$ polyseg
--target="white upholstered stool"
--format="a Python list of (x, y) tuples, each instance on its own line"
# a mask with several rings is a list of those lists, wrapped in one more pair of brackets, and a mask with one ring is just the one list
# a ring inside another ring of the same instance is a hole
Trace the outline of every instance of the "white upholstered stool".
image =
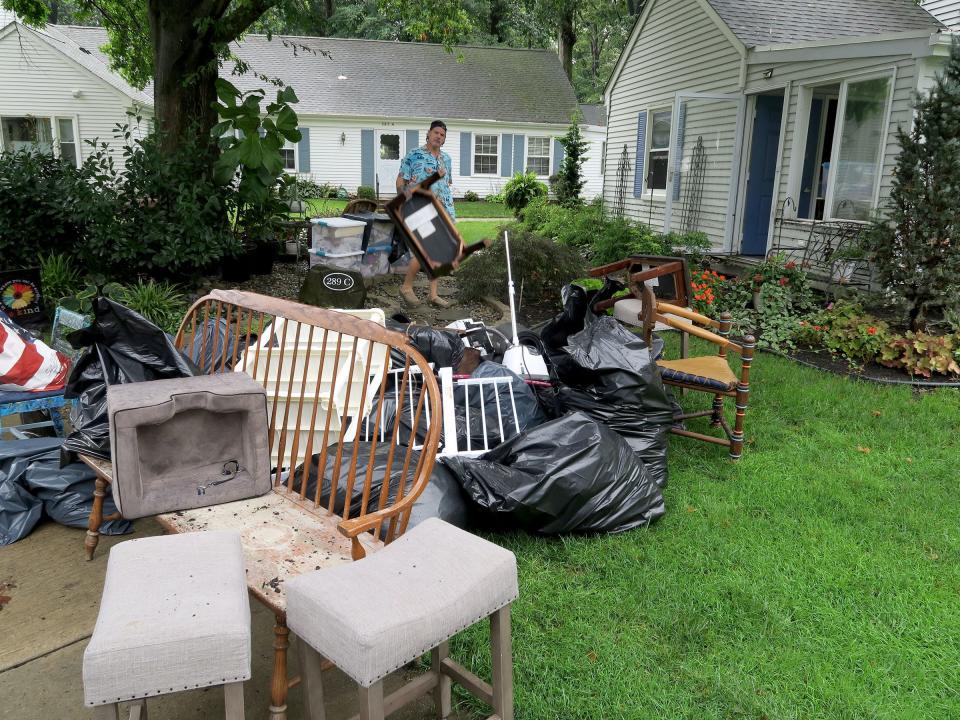
[(130, 716), (146, 717), (146, 697), (223, 684), (227, 720), (243, 719), (243, 682), (251, 677), (250, 614), (240, 536), (233, 532), (199, 532), (126, 541), (111, 549), (97, 623), (83, 659), (84, 705), (96, 708), (96, 717), (117, 719), (120, 702), (135, 701)]
[[(366, 559), (298, 576), (286, 582), (288, 626), (298, 637), (307, 708), (311, 720), (324, 718), (320, 669), (321, 657), (326, 657), (360, 685), (360, 719), (378, 720), (416, 698), (433, 691), (439, 718), (449, 715), (452, 679), (492, 706), (495, 718), (513, 719), (512, 660), (509, 606), (518, 595), (516, 561), (513, 553), (437, 519), (429, 519)], [(448, 657), (448, 638), (489, 616), (491, 622), (492, 687)], [(383, 678), (429, 650), (433, 657), (431, 670), (384, 698)]]

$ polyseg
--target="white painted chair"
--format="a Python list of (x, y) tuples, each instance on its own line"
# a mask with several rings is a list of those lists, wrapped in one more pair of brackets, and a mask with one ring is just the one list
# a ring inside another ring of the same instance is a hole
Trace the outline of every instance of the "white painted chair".
[[(513, 720), (513, 707), (510, 605), (518, 596), (516, 560), (513, 553), (435, 518), (425, 521), (379, 551), (362, 560), (298, 576), (287, 582), (287, 622), (298, 639), (308, 716), (312, 720), (324, 719), (321, 662), (325, 657), (359, 684), (360, 720), (379, 720), (424, 694), (433, 693), (439, 718), (446, 718), (451, 710), (451, 681), (455, 681), (492, 707), (495, 719)], [(489, 617), (493, 683), (489, 685), (448, 656), (448, 640), (455, 634)], [(431, 652), (432, 666), (430, 670), (384, 698), (383, 678), (427, 652)]]
[(117, 720), (121, 703), (131, 701), (130, 718), (146, 718), (146, 701), (149, 697), (218, 685), (224, 686), (226, 720), (243, 720), (243, 683), (251, 674), (250, 611), (239, 533), (212, 531), (138, 539), (120, 543), (111, 550), (97, 624), (83, 657), (83, 678), (85, 706), (94, 708), (96, 719)]

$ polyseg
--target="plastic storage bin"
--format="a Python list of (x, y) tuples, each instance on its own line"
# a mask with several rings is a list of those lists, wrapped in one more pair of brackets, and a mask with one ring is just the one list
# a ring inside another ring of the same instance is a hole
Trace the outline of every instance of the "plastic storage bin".
[(310, 265), (323, 264), (349, 269), (358, 269), (363, 258), (364, 238), (366, 222), (338, 217), (330, 218), (315, 218), (311, 220), (312, 227), (311, 238)]

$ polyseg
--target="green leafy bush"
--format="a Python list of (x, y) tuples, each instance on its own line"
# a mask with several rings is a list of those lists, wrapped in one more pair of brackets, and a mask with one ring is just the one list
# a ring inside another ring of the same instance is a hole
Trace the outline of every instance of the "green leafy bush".
[(558, 173), (551, 178), (552, 187), (559, 204), (570, 207), (575, 207), (581, 205), (582, 201), (580, 196), (585, 182), (582, 171), (582, 166), (586, 158), (586, 152), (590, 144), (584, 139), (580, 130), (578, 112), (572, 120), (567, 132), (559, 141), (564, 150), (564, 156)]
[(875, 360), (890, 342), (892, 337), (888, 324), (866, 312), (859, 303), (844, 301), (837, 301), (823, 310), (800, 322), (796, 335), (797, 340), (808, 345), (827, 348), (832, 354), (839, 355), (854, 363), (859, 364)]
[(503, 191), (504, 203), (516, 215), (532, 201), (536, 198), (546, 198), (548, 193), (546, 185), (538, 180), (536, 174), (531, 171), (524, 173), (517, 173), (508, 181)]
[(904, 369), (908, 374), (931, 378), (934, 373), (960, 375), (960, 335), (934, 335), (924, 332), (908, 331), (905, 335), (890, 340), (882, 350), (878, 361), (882, 364), (891, 367)]
[(282, 196), (285, 201), (304, 201), (309, 199), (313, 199), (335, 197), (336, 189), (328, 183), (318, 184), (309, 177), (297, 175), (291, 178), (291, 181), (285, 184)]
[(55, 306), (60, 299), (77, 293), (83, 285), (81, 275), (71, 257), (62, 253), (50, 253), (40, 257), (40, 264), (41, 286), (45, 302), (50, 307)]
[(373, 187), (362, 185), (358, 186), (356, 195), (358, 199), (362, 199), (377, 200), (376, 193)]
[(123, 286), (116, 294), (114, 299), (130, 308), (169, 333), (176, 334), (188, 304), (176, 285), (168, 282), (157, 282), (151, 279), (147, 281), (139, 280), (133, 284)]
[[(514, 225), (510, 232), (511, 258), (515, 288), (518, 298), (522, 295), (522, 303), (543, 303), (554, 305), (559, 301), (560, 288), (572, 280), (585, 274), (584, 261), (575, 248), (557, 244), (546, 238), (533, 234)], [(501, 233), (491, 246), (471, 256), (458, 271), (461, 298), (466, 301), (476, 301), (486, 296), (505, 301), (508, 289), (505, 246)]]
[(467, 190), (463, 196), (463, 200), (467, 202), (476, 202), (480, 199), (478, 194), (471, 190)]

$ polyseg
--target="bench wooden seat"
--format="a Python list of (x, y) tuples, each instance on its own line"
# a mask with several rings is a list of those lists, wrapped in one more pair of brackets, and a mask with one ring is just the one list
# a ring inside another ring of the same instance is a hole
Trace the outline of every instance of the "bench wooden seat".
[[(441, 429), (440, 391), (430, 366), (404, 335), (369, 320), (346, 314), (246, 292), (215, 290), (190, 308), (176, 337), (176, 346), (208, 373), (245, 371), (267, 389), (273, 490), (262, 497), (157, 516), (161, 526), (174, 533), (229, 529), (239, 531), (245, 557), (249, 593), (275, 613), (275, 659), (271, 690), (270, 720), (286, 719), (288, 629), (286, 625), (285, 580), (303, 573), (362, 558), (405, 533), (414, 502), (427, 485), (437, 453)], [(377, 471), (352, 452), (343, 476), (318, 481), (312, 498), (307, 493), (307, 472), (298, 483), (287, 482), (296, 467), (308, 466), (314, 454), (330, 454), (354, 441), (375, 402), (382, 408), (386, 393), (408, 394), (416, 387), (412, 417), (397, 412), (390, 427), (380, 428), (382, 413), (372, 413), (371, 454), (379, 442), (393, 446), (387, 466)], [(94, 501), (85, 542), (87, 559), (91, 559), (96, 549), (107, 487), (114, 480), (111, 462), (81, 455), (97, 476)], [(351, 502), (335, 509), (331, 490), (333, 482), (350, 493), (362, 492), (361, 512), (351, 515)], [(401, 416), (415, 438), (418, 428), (427, 427), (417, 451), (398, 444)], [(225, 339), (208, 328), (226, 328)]]

